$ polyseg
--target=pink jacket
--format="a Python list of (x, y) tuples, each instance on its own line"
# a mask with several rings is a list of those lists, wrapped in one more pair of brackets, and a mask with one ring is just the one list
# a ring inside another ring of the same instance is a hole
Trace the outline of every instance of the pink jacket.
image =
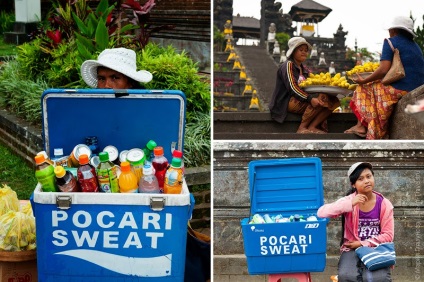
[[(352, 200), (357, 193), (353, 193), (338, 200), (332, 203), (326, 204), (320, 207), (317, 213), (318, 217), (325, 218), (336, 218), (346, 212), (344, 235), (344, 242), (351, 241), (360, 241), (358, 234), (359, 214), (359, 206), (352, 207)], [(380, 234), (372, 238), (360, 242), (364, 246), (368, 246), (372, 247), (378, 244), (386, 242), (393, 242), (394, 234), (394, 226), (393, 205), (388, 199), (383, 197), (383, 200), (381, 204), (380, 221)], [(342, 251), (350, 251), (350, 249), (342, 245), (340, 249)], [(374, 191), (372, 192), (381, 196), (383, 196), (379, 193)]]

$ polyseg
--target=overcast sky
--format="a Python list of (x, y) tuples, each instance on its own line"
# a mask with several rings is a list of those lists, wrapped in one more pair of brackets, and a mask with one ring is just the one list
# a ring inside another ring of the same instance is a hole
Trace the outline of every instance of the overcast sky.
[[(384, 38), (389, 36), (388, 30), (385, 28), (392, 18), (399, 16), (409, 16), (411, 12), (415, 20), (414, 31), (418, 26), (422, 29), (423, 25), (424, 5), (424, 0), (386, 0), (382, 1), (370, 0), (356, 0), (352, 1), (340, 0), (313, 0), (318, 3), (332, 9), (332, 11), (323, 21), (318, 24), (318, 30), (320, 37), (333, 37), (341, 23), (343, 30), (349, 32), (346, 36), (346, 45), (352, 49), (354, 49), (356, 37), (358, 48), (366, 48), (371, 52), (381, 52), (382, 44)], [(233, 0), (233, 14), (250, 17), (260, 18), (260, 0)], [(277, 2), (282, 3), (283, 13), (288, 13), (293, 5), (298, 3), (302, 0), (282, 0)], [(296, 26), (295, 21), (292, 26)]]

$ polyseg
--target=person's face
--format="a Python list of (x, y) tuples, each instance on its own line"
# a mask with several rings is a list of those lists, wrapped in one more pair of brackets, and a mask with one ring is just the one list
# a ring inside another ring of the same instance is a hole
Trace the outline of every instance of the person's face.
[(303, 62), (307, 59), (309, 51), (308, 46), (305, 44), (304, 44), (297, 47), (294, 52), (294, 59), (299, 62)]
[(353, 186), (356, 188), (358, 193), (361, 194), (366, 194), (372, 191), (374, 187), (374, 177), (370, 169), (366, 168), (365, 168), (360, 175), (356, 182), (355, 182)]
[(131, 86), (130, 81), (128, 77), (116, 71), (103, 67), (98, 67), (97, 71), (98, 83), (97, 87), (99, 88), (116, 89), (127, 89), (131, 88)]

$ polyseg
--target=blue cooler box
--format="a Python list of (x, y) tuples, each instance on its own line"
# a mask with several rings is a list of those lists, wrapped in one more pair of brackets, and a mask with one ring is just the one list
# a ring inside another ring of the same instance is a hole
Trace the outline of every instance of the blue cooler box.
[[(323, 272), (326, 264), (326, 227), (329, 219), (317, 218), (317, 221), (298, 221), (278, 223), (249, 224), (250, 218), (243, 218), (241, 222), (245, 254), (247, 258), (248, 271), (250, 275), (308, 272)], [(295, 158), (291, 159), (263, 160), (249, 162), (249, 179), (251, 206), (251, 217), (255, 214), (275, 216), (281, 215), (287, 218), (294, 214), (302, 215), (305, 219), (310, 216), (316, 216), (317, 209), (323, 204), (323, 193), (321, 160), (317, 158)]]
[[(182, 193), (177, 195), (166, 194), (74, 193), (43, 193), (39, 184), (35, 189), (32, 200), (36, 223), (38, 280), (43, 282), (56, 281), (183, 281), (184, 277), (187, 224), (194, 208), (194, 200), (184, 181)], [(84, 142), (86, 136), (97, 136), (100, 151), (109, 144), (117, 147), (118, 151), (144, 147), (150, 139), (155, 140), (158, 145), (164, 147), (165, 155), (170, 162), (173, 148), (183, 151), (185, 116), (185, 95), (179, 91), (130, 90), (117, 92), (103, 89), (83, 90), (50, 89), (43, 93), (42, 100), (44, 145), (47, 153), (52, 157), (54, 148), (63, 148), (65, 154), (70, 154), (74, 146)]]

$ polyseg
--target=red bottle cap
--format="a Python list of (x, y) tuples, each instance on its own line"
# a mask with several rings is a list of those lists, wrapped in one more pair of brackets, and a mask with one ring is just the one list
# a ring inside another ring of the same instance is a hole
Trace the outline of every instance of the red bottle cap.
[(173, 153), (173, 157), (180, 158), (182, 158), (183, 154), (182, 151), (176, 150), (174, 150)]

